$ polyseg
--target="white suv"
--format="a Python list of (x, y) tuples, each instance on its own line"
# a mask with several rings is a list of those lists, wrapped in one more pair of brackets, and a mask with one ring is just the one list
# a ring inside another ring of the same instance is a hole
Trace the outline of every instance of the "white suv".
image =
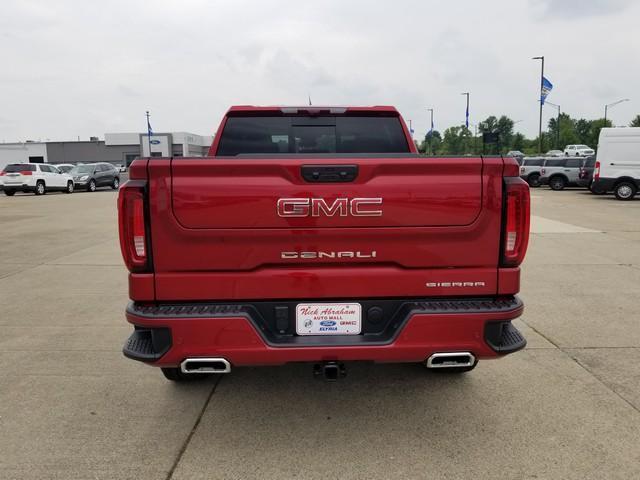
[(577, 144), (579, 145), (567, 145), (564, 150), (565, 156), (591, 156), (595, 154), (595, 150), (586, 145)]
[(74, 189), (74, 182), (72, 176), (61, 172), (54, 166), (46, 164), (33, 164), (26, 163), (22, 164), (8, 164), (0, 174), (4, 182), (4, 191), (5, 195), (10, 196), (14, 195), (16, 191), (29, 192), (33, 192), (37, 195), (42, 195), (49, 191), (62, 191), (68, 193), (72, 193)]

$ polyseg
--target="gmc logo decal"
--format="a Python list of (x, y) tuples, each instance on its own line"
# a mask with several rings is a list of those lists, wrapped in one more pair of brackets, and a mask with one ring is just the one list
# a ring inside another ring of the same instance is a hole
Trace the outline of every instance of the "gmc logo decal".
[(281, 217), (315, 217), (326, 216), (331, 217), (336, 216), (345, 217), (350, 216), (361, 217), (382, 216), (382, 208), (383, 198), (375, 197), (377, 198), (337, 198), (331, 203), (322, 198), (280, 198), (277, 202), (277, 214)]

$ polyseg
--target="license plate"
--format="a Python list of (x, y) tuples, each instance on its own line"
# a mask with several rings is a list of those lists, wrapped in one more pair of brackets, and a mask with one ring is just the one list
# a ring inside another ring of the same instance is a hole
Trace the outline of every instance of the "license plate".
[(296, 308), (296, 330), (299, 335), (358, 335), (361, 331), (361, 305), (356, 303), (314, 303), (312, 304), (298, 304)]

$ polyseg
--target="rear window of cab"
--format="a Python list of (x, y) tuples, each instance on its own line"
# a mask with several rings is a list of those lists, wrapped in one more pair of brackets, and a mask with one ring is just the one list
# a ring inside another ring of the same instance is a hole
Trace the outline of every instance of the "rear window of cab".
[(234, 156), (246, 154), (292, 154), (409, 153), (410, 151), (399, 117), (395, 116), (233, 116), (228, 118), (222, 133), (217, 152), (217, 156)]
[(2, 172), (9, 173), (16, 173), (26, 171), (36, 172), (36, 165), (32, 164), (10, 164), (5, 166), (5, 167)]

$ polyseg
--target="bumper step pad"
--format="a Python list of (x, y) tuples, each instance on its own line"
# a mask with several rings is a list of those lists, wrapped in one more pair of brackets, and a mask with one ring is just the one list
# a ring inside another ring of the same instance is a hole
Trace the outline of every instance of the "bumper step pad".
[(141, 328), (137, 327), (127, 340), (123, 348), (123, 354), (129, 358), (136, 360), (150, 362), (157, 360), (168, 351), (171, 346), (171, 334), (169, 329), (165, 328)]
[(501, 354), (505, 354), (512, 353), (526, 347), (526, 340), (519, 330), (509, 321), (507, 322), (492, 322), (487, 324), (485, 328), (485, 340), (490, 347), (495, 351)]

